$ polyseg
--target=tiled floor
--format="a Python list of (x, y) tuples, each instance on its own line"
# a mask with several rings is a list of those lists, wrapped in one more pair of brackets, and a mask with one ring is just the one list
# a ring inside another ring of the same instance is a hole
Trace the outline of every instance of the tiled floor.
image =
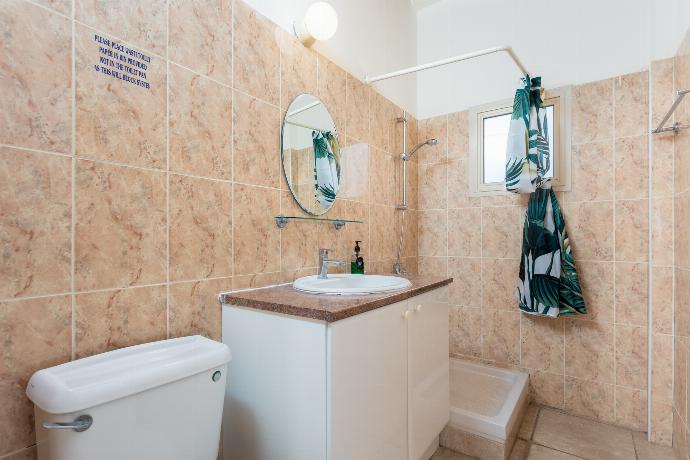
[[(673, 450), (669, 447), (659, 446), (646, 442), (646, 434), (569, 415), (553, 409), (530, 405), (520, 428), (519, 437), (510, 456), (510, 460), (666, 460), (674, 460)], [(469, 460), (473, 458), (440, 447), (430, 460)]]

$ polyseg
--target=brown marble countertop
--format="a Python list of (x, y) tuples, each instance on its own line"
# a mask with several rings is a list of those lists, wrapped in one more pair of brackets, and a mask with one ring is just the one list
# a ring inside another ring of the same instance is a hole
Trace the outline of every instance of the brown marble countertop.
[(404, 300), (446, 285), (451, 283), (454, 279), (446, 277), (427, 277), (412, 276), (406, 277), (413, 285), (403, 290), (379, 294), (359, 295), (341, 295), (311, 294), (298, 291), (289, 284), (220, 294), (219, 299), (222, 304), (234, 305), (329, 322), (334, 322)]

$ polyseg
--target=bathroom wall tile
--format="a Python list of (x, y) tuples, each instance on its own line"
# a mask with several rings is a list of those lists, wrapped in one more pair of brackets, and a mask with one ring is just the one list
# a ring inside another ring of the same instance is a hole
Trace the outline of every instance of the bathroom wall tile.
[(598, 142), (586, 143), (572, 146), (572, 187), (570, 191), (564, 192), (564, 201), (585, 201), (608, 200), (613, 198), (614, 184), (613, 169), (614, 159), (611, 141)]
[(170, 280), (188, 280), (232, 275), (232, 183), (175, 175), (171, 175), (169, 184), (170, 220), (169, 236), (170, 240)]
[(454, 355), (480, 357), (481, 353), (482, 341), (481, 326), (482, 310), (478, 308), (458, 307), (451, 307), (449, 320), (450, 328), (450, 353)]
[[(690, 86), (690, 54), (686, 53), (676, 55), (674, 65), (674, 84), (676, 90)], [(685, 124), (690, 120), (690, 110), (687, 105), (687, 99), (679, 107), (675, 114), (675, 121)]]
[(75, 356), (81, 358), (124, 347), (165, 339), (166, 335), (166, 286), (148, 286), (142, 287), (80, 294), (76, 295), (75, 316)]
[(169, 77), (170, 145), (170, 170), (178, 172), (221, 179), (232, 179), (232, 90), (209, 79), (198, 76), (180, 67), (171, 64)]
[(277, 108), (235, 90), (233, 102), (233, 135), (234, 139), (233, 166), (234, 180), (240, 183), (278, 188), (280, 183), (280, 162), (278, 161), (280, 124), (280, 113)]
[(37, 447), (33, 446), (23, 450), (19, 452), (15, 452), (14, 454), (10, 456), (8, 460), (38, 460), (38, 456)]
[[(99, 43), (94, 40), (96, 31), (76, 24), (76, 154), (84, 157), (162, 169), (166, 167), (166, 65), (163, 59), (152, 55), (146, 71), (149, 88), (144, 88), (94, 70), (94, 65), (99, 64)], [(116, 16), (121, 7), (135, 1), (127, 1), (107, 10)], [(89, 1), (80, 3), (82, 9)], [(134, 4), (131, 9), (127, 11), (137, 11)]]
[(578, 274), (587, 311), (587, 315), (575, 317), (595, 321), (612, 323), (614, 319), (614, 262), (596, 262), (592, 261), (580, 262), (576, 261), (576, 265), (578, 269)]
[(30, 400), (26, 397), (26, 388), (25, 383), (19, 383), (11, 381), (7, 379), (0, 379), (0, 423), (0, 451), (2, 454), (9, 453), (35, 443), (34, 412), (33, 405)]
[(346, 76), (346, 86), (345, 125), (344, 130), (347, 136), (355, 139), (361, 142), (370, 142), (370, 128), (369, 124), (370, 118), (370, 97), (372, 91), (370, 87), (348, 73)]
[(632, 137), (616, 140), (615, 145), (615, 193), (616, 199), (623, 199), (646, 198), (648, 194), (648, 135)]
[[(408, 205), (410, 209), (419, 209), (419, 162), (410, 161), (407, 165), (407, 193)], [(396, 201), (402, 201), (402, 186), (398, 185), (396, 188), (396, 196), (398, 197)], [(398, 161), (397, 160), (394, 155), (394, 161)], [(450, 178), (448, 178), (448, 179), (450, 183)]]
[(232, 278), (233, 290), (237, 290), (252, 289), (276, 285), (281, 283), (281, 272), (274, 272), (272, 273), (260, 273), (256, 274), (235, 276)]
[(448, 257), (427, 257), (420, 254), (418, 258), (418, 274), (421, 276), (445, 276), (448, 272)]
[(657, 135), (651, 138), (653, 151), (652, 160), (652, 176), (651, 193), (655, 196), (671, 196), (674, 192), (674, 140), (673, 136), (667, 135)]
[[(0, 30), (4, 31), (0, 51), (0, 92), (3, 96), (0, 102), (0, 143), (65, 153), (71, 153), (71, 26), (69, 20), (26, 2), (17, 0), (7, 0), (0, 5)], [(41, 78), (34, 77), (41, 74)]]
[(397, 116), (394, 105), (386, 98), (375, 91), (371, 91), (370, 102), (370, 142), (378, 148), (383, 150), (388, 153), (391, 153), (391, 139), (395, 126), (395, 117)]
[(448, 208), (479, 207), (481, 204), (481, 198), (477, 197), (469, 196), (468, 173), (468, 160), (457, 160), (447, 162), (447, 170), (448, 194), (447, 196)]
[(616, 323), (638, 326), (646, 326), (647, 322), (647, 302), (648, 272), (646, 264), (620, 263), (616, 263), (615, 271), (615, 319)]
[(674, 393), (673, 404), (675, 409), (679, 411), (681, 417), (685, 417), (687, 394), (687, 361), (686, 363), (687, 353), (681, 339), (677, 338), (676, 337), (674, 349), (674, 370), (673, 374), (674, 380), (673, 389)]
[(200, 334), (217, 341), (221, 341), (221, 310), (217, 297), (219, 293), (230, 291), (232, 287), (232, 278), (227, 278), (171, 284), (169, 290), (169, 329), (168, 336), (172, 338)]
[[(229, 85), (232, 81), (232, 0), (171, 0), (169, 6), (169, 59), (195, 71), (213, 78)], [(205, 101), (212, 102), (212, 98), (206, 98)]]
[(690, 132), (683, 130), (674, 136), (674, 173), (673, 177), (674, 185), (674, 193), (679, 194), (687, 191), (690, 187)]
[(665, 334), (653, 333), (652, 337), (653, 343), (652, 368), (652, 388), (653, 398), (655, 402), (673, 404), (673, 382), (674, 366), (673, 359), (674, 355), (673, 344), (673, 336)]
[(233, 213), (238, 217), (234, 220), (233, 233), (234, 275), (240, 275), (277, 272), (280, 268), (280, 230), (276, 227), (274, 217), (280, 213), (280, 192), (276, 190), (235, 184), (233, 188)]
[(242, 1), (235, 1), (233, 11), (233, 84), (235, 88), (274, 105), (279, 105), (280, 79), (280, 51), (276, 33), (277, 26), (251, 8)]
[(370, 155), (370, 168), (369, 172), (370, 176), (369, 180), (372, 185), (371, 192), (371, 200), (372, 204), (394, 206), (396, 197), (396, 186), (395, 182), (391, 180), (392, 173), (397, 170), (394, 159), (392, 156), (381, 150), (375, 148), (371, 149), (372, 155)]
[(502, 363), (507, 363), (518, 364), (520, 360), (519, 351), (520, 334), (519, 330), (520, 326), (520, 313), (483, 308), (482, 311), (482, 334), (483, 338), (482, 351), (482, 357), (485, 359)]
[(565, 385), (565, 410), (572, 414), (607, 422), (614, 422), (614, 386), (609, 384), (582, 380), (566, 376)]
[(12, 297), (67, 292), (70, 288), (71, 266), (71, 160), (67, 157), (27, 152), (9, 148), (0, 148), (0, 218), (0, 234), (4, 255), (0, 264), (0, 278), (4, 279), (0, 287), (0, 297)]
[(469, 129), (468, 112), (466, 111), (453, 113), (448, 115), (448, 153), (447, 155), (449, 160), (456, 159), (467, 159), (469, 156)]
[(341, 68), (332, 62), (322, 56), (317, 55), (318, 67), (317, 96), (323, 101), (334, 121), (339, 134), (344, 134), (345, 124), (346, 90), (347, 85), (346, 80), (346, 72)]
[(567, 228), (571, 245), (577, 261), (590, 260), (608, 261), (613, 260), (613, 202), (580, 202), (563, 206)]
[(635, 73), (624, 75), (614, 79), (615, 119), (615, 135), (617, 138), (641, 135), (646, 135), (648, 127), (648, 107), (649, 71), (644, 71)]
[(614, 329), (613, 324), (601, 323), (590, 321), (566, 319), (565, 326), (565, 374), (574, 378), (614, 384)]
[[(673, 425), (673, 404), (661, 403), (656, 402), (656, 398), (653, 398), (651, 406), (652, 413), (651, 418), (651, 425), (650, 442), (656, 445), (667, 446), (672, 446), (673, 440), (672, 423)], [(649, 458), (654, 458), (650, 456)]]
[(465, 208), (463, 209), (453, 209), (448, 211), (448, 252), (450, 256), (469, 257), (480, 257), (482, 250), (482, 241), (481, 228), (477, 225), (481, 220), (482, 208)]
[(613, 79), (607, 79), (578, 86), (573, 89), (573, 106), (572, 119), (573, 125), (572, 140), (574, 144), (610, 139), (613, 137)]
[(690, 193), (684, 193), (675, 197), (674, 204), (674, 225), (675, 231), (674, 248), (675, 266), (687, 269), (690, 265), (690, 238), (684, 237), (684, 233), (690, 224)]
[(449, 286), (449, 303), (453, 305), (469, 307), (482, 307), (482, 285), (484, 281), (481, 275), (482, 265), (481, 259), (475, 258), (468, 258), (450, 257), (448, 260), (448, 276), (453, 277), (453, 282)]
[(523, 221), (524, 216), (521, 208), (514, 206), (508, 206), (506, 207), (491, 207), (482, 209), (482, 256), (487, 257), (507, 258), (506, 257), (516, 258), (520, 256)]
[(639, 431), (646, 431), (647, 423), (647, 395), (645, 390), (635, 389), (623, 387), (616, 387), (616, 413), (615, 424)]
[[(276, 34), (280, 37), (279, 42), (281, 54), (281, 95), (281, 107), (282, 111), (286, 111), (292, 101), (300, 94), (315, 94), (317, 90), (317, 54), (311, 49), (306, 47), (291, 34), (277, 27)], [(330, 106), (327, 107), (330, 112)]]
[(652, 203), (652, 261), (654, 265), (661, 266), (671, 266), (674, 262), (674, 235), (673, 230), (674, 226), (673, 205), (673, 198), (653, 198)]
[(541, 370), (559, 374), (564, 372), (564, 320), (525, 315), (521, 316), (521, 358), (520, 365), (529, 369)]
[(645, 327), (633, 326), (628, 326), (617, 324), (615, 327), (615, 332), (616, 344), (615, 348), (616, 362), (616, 384), (643, 390), (647, 385), (647, 335)]
[(490, 259), (486, 258), (482, 260), (482, 269), (481, 273), (482, 281), (482, 306), (485, 308), (493, 308), (501, 310), (513, 311), (517, 311), (516, 289), (520, 263), (519, 259)]
[[(418, 142), (423, 142), (428, 139), (435, 138), (438, 140), (438, 144), (434, 146), (427, 145), (418, 150), (416, 155), (417, 159), (420, 163), (434, 163), (447, 159), (447, 144), (448, 132), (447, 127), (448, 123), (447, 116), (443, 115), (419, 121), (418, 126)], [(407, 148), (412, 149), (412, 145)]]
[(87, 290), (155, 283), (165, 281), (166, 273), (166, 193), (165, 174), (156, 172), (79, 160), (77, 164), (76, 175), (75, 282), (77, 290)]
[[(310, 224), (316, 227), (317, 237), (317, 246), (312, 246), (307, 249), (314, 259), (312, 266), (316, 267), (318, 260), (318, 248), (331, 248), (335, 250), (333, 257), (346, 259), (348, 264), (351, 256), (354, 252), (355, 241), (359, 240), (361, 250), (366, 262), (370, 259), (371, 246), (369, 226), (376, 221), (369, 218), (370, 214), (369, 206), (364, 203), (338, 199), (329, 212), (333, 215), (345, 219), (362, 221), (364, 224), (348, 224), (340, 230), (335, 229), (333, 225), (323, 224)], [(310, 239), (310, 232), (303, 226), (303, 232), (297, 230), (292, 234), (294, 238)], [(290, 227), (281, 231), (281, 236), (284, 248), (286, 238), (292, 238), (286, 232)], [(405, 234), (407, 243), (414, 241), (416, 246), (416, 235)], [(286, 208), (285, 202), (283, 202), (282, 213), (290, 212), (290, 207)], [(399, 220), (396, 219), (394, 228), (399, 232)], [(397, 238), (393, 238), (395, 242), (397, 248)], [(349, 264), (345, 269), (349, 272)], [(365, 266), (365, 271), (371, 268)], [(283, 195), (285, 200), (288, 195)], [(416, 219), (414, 227), (416, 230)]]
[(351, 138), (340, 135), (341, 147), (342, 176), (338, 195), (338, 199), (344, 199), (362, 202), (370, 202), (370, 168), (373, 161), (371, 158), (374, 154), (373, 149), (368, 144), (358, 142)]
[(535, 403), (561, 409), (564, 408), (564, 376), (561, 374), (556, 374), (538, 371), (530, 371), (530, 382), (533, 398)]
[(615, 207), (615, 260), (620, 261), (640, 262), (648, 260), (648, 200), (626, 200), (622, 201), (617, 201)]
[(419, 180), (418, 190), (419, 209), (445, 209), (447, 206), (447, 169), (445, 163), (423, 164), (419, 164), (418, 174)]
[(44, 6), (60, 13), (64, 15), (70, 16), (71, 14), (72, 4), (70, 0), (38, 0), (34, 3)]
[(162, 56), (166, 51), (166, 37), (167, 31), (166, 4), (165, 0), (125, 0), (113, 4), (99, 0), (80, 0), (75, 3), (75, 12), (77, 20), (98, 30), (103, 31), (129, 43)]
[(665, 334), (673, 334), (673, 329), (674, 287), (673, 268), (669, 267), (652, 267), (652, 311), (653, 331)]
[(652, 116), (653, 126), (656, 127), (663, 117), (675, 99), (674, 88), (674, 57), (661, 60), (653, 61), (651, 65), (652, 69), (651, 73), (652, 81)]
[(370, 229), (371, 248), (370, 259), (377, 261), (391, 260), (396, 257), (398, 245), (397, 238), (391, 236), (391, 229), (399, 229), (399, 224), (397, 224), (396, 213), (395, 208), (387, 206), (372, 205), (370, 209), (370, 215), (377, 217), (371, 222)]
[(686, 270), (676, 268), (675, 273), (674, 307), (675, 332), (676, 336), (685, 337), (690, 336), (690, 272)]
[[(319, 224), (314, 222), (294, 220), (288, 226), (280, 231), (281, 247), (280, 245), (281, 271), (284, 273), (309, 267), (317, 267), (318, 261), (318, 248), (331, 248), (338, 251), (338, 245), (334, 245), (333, 241), (322, 244), (319, 240)], [(281, 213), (293, 216), (308, 216), (298, 206), (290, 192), (281, 192)], [(346, 254), (335, 252), (330, 254), (330, 258), (345, 258)]]
[(432, 210), (430, 211), (419, 211), (419, 254), (423, 256), (447, 256), (447, 211)]

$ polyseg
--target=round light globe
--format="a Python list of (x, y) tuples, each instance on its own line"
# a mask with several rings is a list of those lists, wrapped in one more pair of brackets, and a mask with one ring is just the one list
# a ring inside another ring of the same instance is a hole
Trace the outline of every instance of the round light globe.
[(316, 2), (308, 7), (304, 20), (304, 23), (309, 34), (317, 40), (328, 40), (335, 34), (338, 24), (338, 18), (335, 10), (328, 2)]

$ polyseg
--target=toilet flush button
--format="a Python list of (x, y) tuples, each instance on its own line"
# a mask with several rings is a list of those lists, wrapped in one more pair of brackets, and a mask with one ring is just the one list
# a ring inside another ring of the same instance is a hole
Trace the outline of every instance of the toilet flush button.
[(219, 381), (222, 375), (220, 371), (215, 371), (212, 375), (212, 380), (215, 382)]

